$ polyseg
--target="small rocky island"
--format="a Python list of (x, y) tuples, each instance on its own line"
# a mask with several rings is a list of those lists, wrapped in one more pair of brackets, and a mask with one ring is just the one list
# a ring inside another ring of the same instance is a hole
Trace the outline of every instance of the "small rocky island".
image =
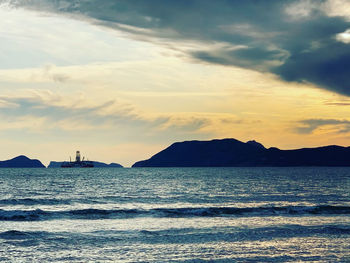
[(0, 168), (45, 168), (45, 167), (39, 160), (35, 159), (30, 159), (27, 157), (23, 155), (21, 155), (12, 159), (3, 161), (0, 161)]
[[(92, 161), (93, 164), (95, 168), (123, 168), (123, 166), (117, 163), (113, 163), (107, 164), (102, 162)], [(51, 161), (48, 166), (48, 168), (61, 168), (61, 167), (64, 162), (58, 161)]]
[(84, 156), (82, 160), (81, 158), (80, 151), (76, 151), (76, 156), (75, 161), (70, 160), (69, 162), (65, 161), (61, 162), (51, 161), (48, 167), (49, 168), (94, 168), (92, 167), (101, 168), (122, 168), (123, 166), (119, 164), (115, 163), (112, 163), (108, 164), (100, 162), (94, 161), (85, 160)]
[(175, 143), (147, 160), (137, 162), (131, 167), (241, 167), (252, 167), (275, 166), (279, 167), (288, 166), (350, 166), (350, 147), (343, 147), (334, 145), (314, 148), (306, 148), (290, 150), (283, 150), (273, 147), (267, 149), (261, 144), (255, 141), (249, 141), (245, 143), (235, 139), (221, 139), (223, 140), (199, 141), (188, 141)]

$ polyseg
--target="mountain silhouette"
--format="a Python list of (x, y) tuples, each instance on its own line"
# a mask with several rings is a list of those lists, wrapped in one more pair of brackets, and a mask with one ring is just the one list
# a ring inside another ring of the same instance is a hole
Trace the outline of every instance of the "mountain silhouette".
[(27, 157), (23, 155), (21, 155), (12, 159), (3, 161), (0, 161), (0, 168), (45, 168), (45, 166), (38, 160), (34, 159), (30, 159)]
[(281, 150), (274, 147), (267, 149), (261, 144), (255, 141), (249, 141), (245, 143), (235, 139), (221, 139), (223, 140), (201, 141), (188, 141), (175, 143), (147, 160), (137, 162), (131, 167), (231, 167), (240, 166), (244, 167), (265, 166), (350, 166), (350, 147), (343, 147), (334, 145), (314, 148), (306, 148), (291, 150)]

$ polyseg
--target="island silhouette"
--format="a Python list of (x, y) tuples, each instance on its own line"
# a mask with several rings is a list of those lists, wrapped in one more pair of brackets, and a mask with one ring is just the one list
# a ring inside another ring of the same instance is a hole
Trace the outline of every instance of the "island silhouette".
[(350, 166), (350, 147), (343, 147), (334, 145), (314, 148), (306, 148), (290, 150), (281, 150), (275, 147), (266, 148), (260, 143), (253, 140), (245, 143), (235, 139), (216, 139), (209, 141), (191, 141), (177, 142), (146, 160), (137, 162), (131, 167), (240, 167), (258, 167), (275, 166), (279, 167), (286, 166)]
[(45, 167), (39, 160), (35, 159), (30, 159), (27, 157), (23, 155), (21, 155), (12, 159), (3, 161), (0, 161), (0, 168), (45, 168)]
[[(0, 161), (0, 168), (46, 168), (39, 160), (35, 159), (31, 159), (23, 155), (21, 155), (12, 159), (3, 161)], [(88, 167), (107, 168), (122, 168), (123, 166), (117, 163), (113, 163), (107, 164), (102, 162), (92, 161), (87, 161), (93, 165)], [(64, 161), (61, 162), (51, 161), (48, 167), (49, 168), (62, 168), (66, 162)], [(83, 167), (85, 166), (80, 166)]]
[[(187, 141), (174, 143), (165, 149), (146, 160), (139, 161), (133, 164), (132, 167), (259, 167), (318, 166), (350, 166), (350, 147), (345, 147), (334, 145), (325, 146), (321, 147), (286, 150), (282, 150), (275, 147), (266, 148), (260, 143), (253, 140), (245, 143), (235, 139), (216, 139), (209, 141)], [(0, 168), (46, 168), (38, 159), (31, 159), (23, 155), (21, 155), (9, 160), (0, 161)], [(91, 161), (96, 168), (119, 168), (124, 167), (117, 163), (112, 163), (108, 164), (101, 162)], [(64, 162), (51, 161), (48, 168), (60, 168)]]
[(90, 161), (84, 157), (81, 160), (81, 156), (80, 151), (76, 151), (76, 157), (74, 161), (71, 160), (71, 157), (69, 161), (58, 162), (56, 161), (51, 161), (48, 167), (49, 168), (91, 168), (95, 167), (100, 168), (122, 168), (123, 166), (119, 164), (115, 163), (106, 164), (106, 163), (94, 161)]
[[(95, 168), (123, 168), (123, 166), (117, 163), (111, 163), (109, 164), (101, 162), (93, 161), (92, 162)], [(48, 168), (61, 168), (61, 167), (64, 162), (60, 161), (51, 161), (48, 166)]]

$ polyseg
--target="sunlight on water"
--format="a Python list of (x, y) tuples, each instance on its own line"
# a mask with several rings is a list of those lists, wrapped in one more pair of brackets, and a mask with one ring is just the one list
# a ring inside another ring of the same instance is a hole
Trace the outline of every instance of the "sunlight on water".
[(297, 261), (326, 262), (345, 262), (350, 260), (350, 168), (189, 168), (155, 169), (90, 169), (86, 170), (36, 169), (0, 169), (0, 189), (2, 193), (0, 200), (0, 262), (60, 261), (71, 262), (103, 261), (108, 262), (157, 262), (166, 261), (189, 262), (206, 260), (226, 262), (293, 262)]

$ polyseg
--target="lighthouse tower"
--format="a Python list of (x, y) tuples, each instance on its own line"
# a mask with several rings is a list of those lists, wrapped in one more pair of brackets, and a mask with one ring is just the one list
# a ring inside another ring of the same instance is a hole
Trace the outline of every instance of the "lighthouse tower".
[(81, 160), (80, 151), (76, 151), (76, 162), (81, 162)]

